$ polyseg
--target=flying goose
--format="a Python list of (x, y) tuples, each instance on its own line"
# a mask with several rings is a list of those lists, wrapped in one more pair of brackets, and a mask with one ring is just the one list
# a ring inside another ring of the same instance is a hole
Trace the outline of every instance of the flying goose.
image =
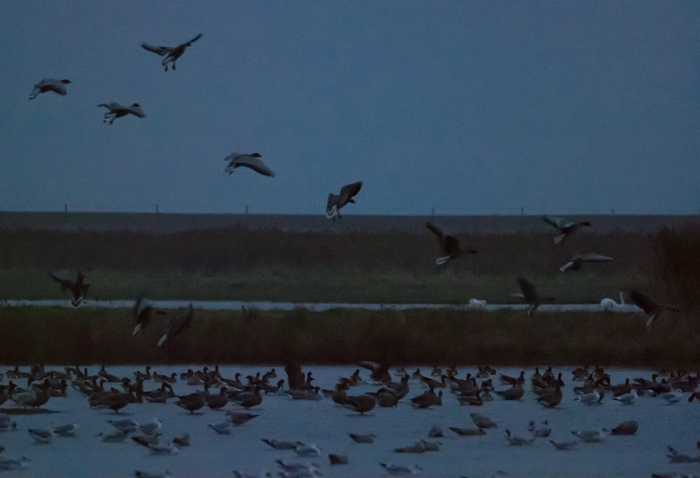
[(585, 254), (575, 254), (567, 263), (560, 267), (560, 271), (565, 272), (568, 270), (575, 271), (579, 270), (582, 267), (583, 263), (588, 263), (609, 262), (615, 260), (611, 257), (605, 256), (595, 253), (587, 253)]
[(140, 330), (146, 326), (154, 314), (164, 315), (165, 311), (154, 308), (152, 304), (145, 298), (141, 295), (138, 295), (132, 311), (134, 319), (136, 323), (132, 335), (136, 335)]
[(237, 167), (247, 167), (260, 174), (266, 176), (271, 177), (275, 176), (274, 172), (260, 159), (261, 155), (256, 152), (251, 154), (239, 153), (235, 152), (223, 159), (229, 163), (225, 170), (229, 175), (233, 173)]
[(194, 314), (192, 302), (190, 303), (187, 310), (184, 314), (170, 318), (166, 326), (164, 334), (158, 342), (156, 346), (160, 347), (168, 340), (178, 335), (185, 327), (189, 327)]
[(72, 280), (62, 278), (54, 274), (50, 274), (50, 277), (61, 285), (62, 293), (65, 293), (66, 290), (70, 290), (72, 294), (71, 303), (74, 307), (78, 307), (86, 297), (90, 284), (85, 284), (84, 281), (85, 278), (83, 272), (78, 272), (75, 281), (70, 281)]
[(571, 235), (581, 226), (591, 226), (590, 222), (586, 221), (575, 223), (565, 218), (553, 216), (543, 215), (543, 220), (558, 230), (560, 234), (554, 238), (554, 243), (558, 244)]
[(362, 181), (349, 184), (342, 187), (339, 196), (329, 192), (326, 211), (326, 216), (333, 219), (335, 222), (335, 215), (341, 220), (340, 209), (349, 203), (355, 203), (353, 197), (358, 194), (362, 186)]
[(529, 316), (532, 317), (536, 309), (541, 305), (543, 301), (554, 301), (555, 299), (551, 297), (542, 297), (538, 295), (533, 284), (521, 277), (517, 277), (517, 281), (521, 292), (520, 294), (511, 294), (512, 296), (521, 298), (528, 303), (528, 307), (526, 310)]
[(629, 296), (633, 304), (643, 310), (648, 316), (646, 327), (650, 327), (653, 322), (656, 318), (664, 309), (668, 309), (678, 311), (678, 307), (669, 305), (658, 304), (646, 295), (636, 290), (630, 290)]
[(116, 102), (110, 102), (97, 105), (99, 107), (105, 107), (109, 110), (103, 115), (103, 122), (107, 122), (109, 119), (109, 124), (113, 123), (115, 119), (131, 114), (140, 118), (144, 118), (145, 114), (138, 103), (134, 103), (130, 106), (123, 106)]
[(70, 80), (66, 79), (60, 80), (47, 78), (40, 81), (40, 82), (34, 85), (34, 88), (29, 97), (30, 100), (34, 99), (38, 95), (45, 92), (52, 91), (62, 96), (66, 96), (67, 92), (65, 84), (71, 84)]
[(164, 57), (161, 63), (165, 68), (166, 73), (168, 70), (168, 63), (172, 63), (172, 69), (176, 70), (176, 61), (185, 51), (187, 47), (191, 46), (191, 44), (201, 38), (202, 32), (191, 40), (175, 47), (160, 46), (156, 47), (144, 43), (140, 44), (142, 48), (146, 50), (157, 54)]
[(445, 256), (436, 259), (436, 264), (441, 265), (445, 264), (450, 260), (462, 254), (476, 254), (479, 252), (475, 249), (468, 249), (462, 250), (458, 239), (451, 235), (445, 234), (443, 230), (430, 222), (426, 222), (426, 227), (437, 236), (442, 250)]

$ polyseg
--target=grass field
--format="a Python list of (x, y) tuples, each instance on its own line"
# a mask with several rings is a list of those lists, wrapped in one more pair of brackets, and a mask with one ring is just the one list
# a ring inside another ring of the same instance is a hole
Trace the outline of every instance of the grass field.
[(128, 310), (107, 309), (0, 308), (0, 335), (4, 339), (0, 352), (0, 363), (93, 364), (194, 364), (232, 363), (279, 364), (294, 359), (304, 363), (327, 364), (346, 364), (363, 360), (386, 361), (396, 365), (429, 364), (470, 364), (517, 365), (540, 364), (563, 365), (587, 363), (626, 366), (695, 366), (700, 358), (700, 350), (697, 346), (700, 331), (695, 321), (669, 313), (659, 319), (651, 330), (644, 329), (645, 318), (637, 314), (585, 313), (539, 313), (530, 319), (521, 311), (506, 310), (491, 313), (453, 308), (372, 311), (337, 309), (321, 312), (298, 309), (291, 311), (196, 311), (191, 327), (159, 349), (156, 344), (163, 330), (164, 318), (156, 319), (138, 335), (132, 336), (133, 323)]

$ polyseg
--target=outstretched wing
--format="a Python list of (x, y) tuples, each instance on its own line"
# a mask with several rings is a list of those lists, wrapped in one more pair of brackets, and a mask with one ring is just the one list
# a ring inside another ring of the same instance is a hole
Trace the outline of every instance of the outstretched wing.
[(521, 290), (524, 299), (529, 302), (532, 299), (537, 297), (537, 294), (534, 285), (522, 277), (518, 277), (517, 280), (519, 287)]
[(636, 290), (631, 290), (629, 293), (629, 297), (633, 304), (642, 309), (645, 313), (649, 314), (655, 311), (659, 306), (651, 298), (644, 294)]
[(157, 54), (161, 56), (163, 56), (167, 54), (172, 49), (169, 47), (163, 46), (159, 46), (157, 47), (149, 45), (145, 43), (141, 43), (141, 47), (146, 50)]
[(585, 254), (581, 254), (576, 256), (571, 260), (578, 258), (580, 260), (584, 262), (609, 262), (615, 260), (611, 257), (605, 256), (595, 253), (589, 253)]
[(189, 46), (194, 42), (201, 38), (202, 34), (203, 33), (200, 33), (194, 38), (185, 44), (188, 46)]
[(72, 288), (73, 284), (70, 280), (61, 278), (52, 273), (51, 272), (50, 276), (54, 281), (58, 282), (61, 286), (63, 291)]
[(275, 175), (273, 171), (260, 159), (261, 157), (259, 153), (254, 153), (249, 155), (245, 154), (235, 154), (229, 156), (230, 162), (226, 170), (230, 173), (237, 167), (247, 167), (263, 175), (270, 177), (274, 177)]
[(543, 215), (543, 220), (547, 223), (558, 229), (563, 229), (574, 224), (565, 218), (553, 216)]
[(441, 242), (442, 244), (442, 240), (444, 233), (439, 227), (429, 222), (426, 222), (426, 227), (432, 232), (436, 235), (437, 235)]
[(362, 186), (362, 181), (357, 182), (343, 186), (340, 191), (340, 203), (341, 201), (340, 207), (344, 206), (349, 202), (355, 202), (351, 200), (360, 190)]

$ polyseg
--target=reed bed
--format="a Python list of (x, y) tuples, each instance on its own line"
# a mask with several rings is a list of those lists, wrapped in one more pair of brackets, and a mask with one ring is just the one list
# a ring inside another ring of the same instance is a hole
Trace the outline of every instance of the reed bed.
[(522, 311), (507, 310), (496, 312), (475, 311), (459, 308), (364, 311), (344, 309), (316, 312), (301, 308), (290, 311), (197, 311), (191, 327), (160, 348), (155, 345), (163, 330), (163, 319), (156, 319), (140, 334), (131, 336), (133, 325), (128, 309), (0, 308), (0, 337), (4, 338), (0, 352), (0, 364), (45, 364), (263, 364), (280, 364), (292, 359), (311, 364), (347, 364), (363, 360), (386, 361), (396, 365), (433, 364), (557, 365), (598, 364), (625, 366), (694, 366), (700, 361), (698, 318), (665, 313), (649, 331), (644, 328), (645, 318), (637, 314), (576, 312), (540, 313), (529, 319)]

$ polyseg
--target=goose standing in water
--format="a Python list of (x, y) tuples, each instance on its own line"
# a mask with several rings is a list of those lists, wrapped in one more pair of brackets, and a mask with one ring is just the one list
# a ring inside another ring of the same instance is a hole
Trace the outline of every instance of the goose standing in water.
[(668, 309), (678, 311), (678, 307), (669, 305), (658, 304), (646, 295), (636, 290), (630, 290), (629, 296), (633, 304), (643, 310), (648, 316), (646, 327), (650, 327), (653, 322), (656, 318), (664, 309)]
[(140, 118), (144, 118), (145, 114), (138, 103), (134, 103), (130, 106), (123, 106), (116, 102), (110, 102), (97, 105), (99, 107), (105, 107), (109, 110), (103, 115), (103, 122), (107, 122), (109, 119), (109, 124), (113, 123), (115, 119), (131, 114)]
[(349, 203), (355, 204), (353, 197), (358, 194), (361, 189), (363, 183), (360, 181), (349, 184), (342, 187), (339, 195), (334, 195), (333, 193), (329, 193), (326, 211), (326, 216), (335, 220), (336, 215), (341, 220), (340, 209)]
[(50, 277), (61, 285), (62, 293), (65, 293), (66, 290), (70, 290), (72, 294), (71, 303), (74, 307), (78, 307), (85, 300), (90, 284), (85, 284), (84, 281), (85, 278), (83, 272), (78, 272), (75, 281), (72, 281), (68, 279), (64, 279), (54, 274), (50, 274)]
[(526, 310), (529, 316), (532, 317), (535, 310), (541, 305), (543, 301), (554, 301), (555, 299), (551, 297), (542, 297), (538, 295), (533, 284), (521, 277), (517, 277), (517, 281), (522, 293), (518, 294), (512, 294), (512, 296), (521, 298), (528, 303), (528, 307)]
[(178, 335), (185, 327), (189, 327), (194, 313), (192, 303), (190, 303), (187, 310), (184, 315), (181, 315), (171, 318), (166, 326), (165, 333), (157, 343), (158, 347), (160, 347), (168, 340)]
[(223, 159), (229, 163), (225, 170), (229, 175), (233, 173), (237, 167), (247, 167), (256, 172), (264, 176), (273, 177), (275, 176), (274, 172), (261, 160), (261, 155), (256, 152), (251, 154), (239, 153), (235, 152)]
[(67, 79), (60, 80), (47, 78), (48, 79), (43, 79), (38, 83), (34, 85), (34, 88), (30, 95), (29, 99), (31, 100), (40, 94), (47, 92), (52, 91), (62, 96), (66, 96), (67, 92), (65, 85), (72, 83)]
[(442, 250), (445, 256), (436, 259), (436, 264), (441, 265), (445, 264), (450, 260), (462, 254), (476, 254), (479, 252), (474, 249), (469, 249), (461, 250), (459, 240), (451, 235), (447, 234), (440, 228), (429, 222), (427, 222), (426, 227), (437, 236)]
[(176, 61), (185, 51), (187, 47), (191, 46), (191, 44), (202, 37), (202, 32), (193, 39), (187, 42), (174, 47), (159, 46), (155, 47), (142, 42), (141, 47), (146, 50), (157, 54), (164, 57), (161, 63), (167, 73), (168, 70), (168, 63), (172, 63), (172, 70), (176, 70)]
[(609, 262), (615, 260), (611, 257), (605, 256), (595, 253), (587, 253), (585, 254), (577, 254), (572, 257), (569, 261), (560, 268), (561, 272), (566, 272), (567, 270), (576, 271), (580, 269), (584, 263), (588, 263)]
[(554, 238), (554, 243), (558, 244), (562, 242), (576, 231), (579, 227), (584, 226), (590, 227), (591, 226), (590, 222), (586, 221), (575, 223), (565, 218), (545, 215), (543, 215), (543, 220), (558, 230), (560, 234)]

